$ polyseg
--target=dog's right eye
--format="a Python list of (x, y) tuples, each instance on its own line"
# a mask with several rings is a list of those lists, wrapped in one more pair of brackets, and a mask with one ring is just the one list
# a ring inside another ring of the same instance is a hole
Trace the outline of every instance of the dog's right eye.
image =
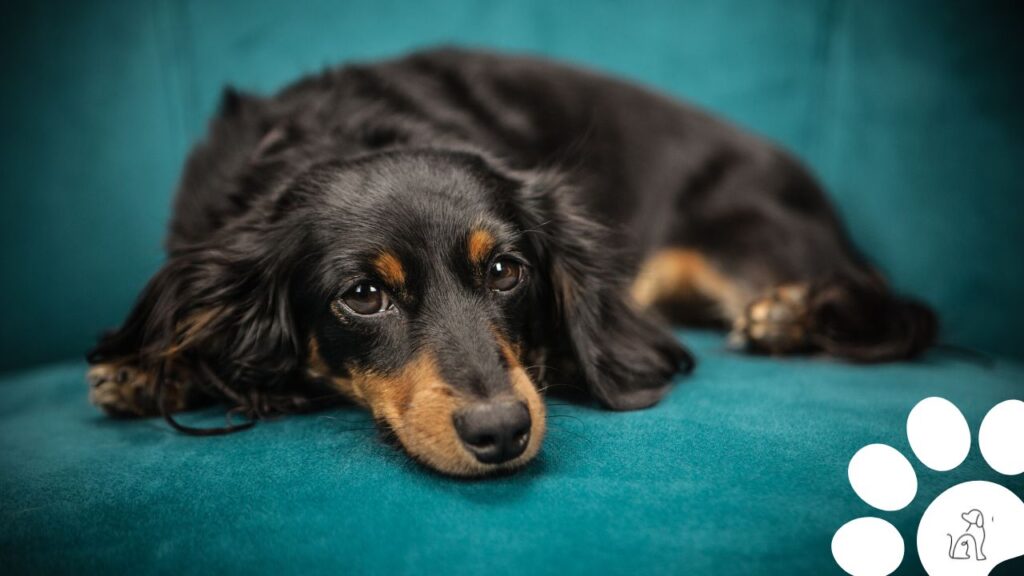
[(340, 302), (349, 310), (358, 315), (368, 316), (386, 311), (392, 304), (389, 296), (384, 290), (375, 284), (368, 282), (361, 282), (350, 289), (340, 298)]
[(488, 289), (498, 292), (506, 292), (518, 286), (522, 279), (523, 275), (522, 265), (518, 262), (510, 258), (499, 258), (492, 263), (488, 271), (486, 282)]

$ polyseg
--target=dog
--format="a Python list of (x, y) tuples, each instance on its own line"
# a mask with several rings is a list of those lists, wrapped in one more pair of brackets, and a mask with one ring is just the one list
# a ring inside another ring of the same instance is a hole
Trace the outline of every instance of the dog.
[(983, 552), (983, 547), (985, 539), (984, 520), (983, 515), (978, 509), (973, 509), (968, 512), (961, 514), (961, 518), (967, 523), (966, 531), (954, 541), (952, 534), (947, 533), (950, 543), (948, 555), (950, 559), (965, 559), (974, 558), (979, 561), (983, 561), (987, 559)]
[(269, 99), (227, 89), (206, 138), (190, 153), (176, 197), (163, 266), (148, 283), (121, 327), (104, 335), (88, 356), (91, 401), (115, 417), (163, 415), (172, 426), (194, 434), (224, 433), (252, 423), (201, 431), (181, 425), (171, 415), (211, 400), (224, 400), (251, 417), (302, 411), (338, 394), (365, 407), (411, 456), (434, 470), (457, 476), (478, 476), (520, 468), (538, 453), (546, 430), (541, 391), (553, 386), (581, 392), (611, 410), (637, 410), (657, 404), (678, 374), (692, 370), (695, 358), (666, 328), (671, 322), (722, 326), (735, 348), (773, 355), (815, 353), (864, 363), (912, 358), (934, 342), (937, 318), (924, 304), (893, 294), (881, 276), (853, 246), (820, 186), (800, 164), (781, 149), (694, 108), (619, 79), (540, 59), (443, 47), (377, 63), (349, 65), (304, 78)]

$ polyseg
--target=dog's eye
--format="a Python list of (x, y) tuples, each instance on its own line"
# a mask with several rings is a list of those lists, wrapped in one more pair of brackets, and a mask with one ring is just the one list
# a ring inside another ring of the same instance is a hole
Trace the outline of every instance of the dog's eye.
[(502, 292), (511, 290), (517, 286), (521, 281), (523, 276), (522, 265), (514, 260), (507, 258), (499, 258), (491, 264), (487, 274), (486, 285), (489, 290)]
[(341, 298), (342, 303), (349, 309), (356, 314), (361, 315), (372, 315), (380, 313), (388, 309), (391, 305), (390, 299), (386, 292), (375, 284), (368, 282), (362, 282), (348, 290)]

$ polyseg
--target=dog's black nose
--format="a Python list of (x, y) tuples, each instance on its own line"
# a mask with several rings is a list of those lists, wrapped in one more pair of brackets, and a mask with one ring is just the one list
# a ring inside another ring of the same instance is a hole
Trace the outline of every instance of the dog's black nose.
[(478, 461), (488, 464), (497, 464), (511, 460), (523, 453), (529, 441), (531, 424), (530, 412), (524, 402), (513, 400), (502, 400), (493, 402), (484, 402), (472, 405), (457, 412), (453, 417), (454, 426), (464, 446)]

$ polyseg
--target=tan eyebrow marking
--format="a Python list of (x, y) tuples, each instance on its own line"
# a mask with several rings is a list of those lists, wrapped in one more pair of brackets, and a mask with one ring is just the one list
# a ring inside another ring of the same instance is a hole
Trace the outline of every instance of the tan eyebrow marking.
[(404, 269), (401, 263), (395, 254), (389, 251), (385, 251), (378, 256), (374, 262), (374, 267), (383, 280), (394, 287), (402, 287), (405, 283), (406, 278)]
[(467, 252), (470, 260), (473, 264), (478, 265), (482, 264), (489, 255), (496, 243), (494, 236), (488, 231), (480, 229), (475, 229), (470, 232), (467, 242)]

